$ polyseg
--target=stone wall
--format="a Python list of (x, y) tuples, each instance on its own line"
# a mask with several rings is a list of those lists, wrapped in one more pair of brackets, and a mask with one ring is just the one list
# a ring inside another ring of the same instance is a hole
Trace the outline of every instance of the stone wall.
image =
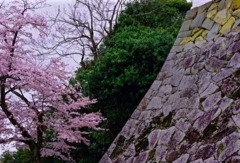
[(122, 130), (103, 157), (99, 163), (158, 163), (163, 162), (184, 163), (188, 162), (195, 163), (214, 163), (225, 162), (227, 163), (240, 162), (240, 52), (240, 0), (215, 0), (188, 11), (173, 47), (165, 63), (156, 79), (147, 93)]

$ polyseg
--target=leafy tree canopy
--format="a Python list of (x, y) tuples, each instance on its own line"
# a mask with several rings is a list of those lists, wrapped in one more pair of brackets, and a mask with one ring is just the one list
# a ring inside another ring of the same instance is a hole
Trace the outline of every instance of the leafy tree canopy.
[(71, 82), (80, 81), (84, 94), (93, 98), (97, 98), (99, 102), (91, 106), (88, 110), (100, 110), (107, 120), (101, 125), (109, 130), (106, 131), (92, 133), (89, 138), (93, 143), (88, 147), (80, 147), (79, 151), (85, 153), (85, 158), (81, 162), (97, 162), (101, 157), (115, 137), (119, 132), (150, 86), (161, 68), (174, 42), (186, 11), (192, 6), (184, 0), (171, 0), (167, 1), (161, 0), (140, 0), (125, 4), (126, 8), (122, 11), (114, 28), (111, 32), (105, 39), (101, 49), (101, 55), (100, 59), (90, 64), (87, 69), (79, 69), (76, 74), (76, 78)]

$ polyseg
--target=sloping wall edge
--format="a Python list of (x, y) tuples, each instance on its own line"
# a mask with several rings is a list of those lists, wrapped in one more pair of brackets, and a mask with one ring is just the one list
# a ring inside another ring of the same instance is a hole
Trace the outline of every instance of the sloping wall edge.
[(240, 52), (240, 0), (215, 0), (193, 9), (187, 12), (186, 16), (175, 42), (160, 72), (150, 88), (132, 115), (100, 161), (100, 163), (144, 163), (163, 162), (184, 163), (188, 162), (195, 163), (199, 163), (240, 162)]

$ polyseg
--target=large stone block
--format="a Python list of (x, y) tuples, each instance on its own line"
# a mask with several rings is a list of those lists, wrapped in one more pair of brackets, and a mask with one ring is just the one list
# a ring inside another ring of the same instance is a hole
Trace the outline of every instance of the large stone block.
[(192, 23), (191, 21), (190, 29), (195, 29), (193, 28), (201, 27), (202, 24), (205, 18), (206, 13), (205, 12), (201, 12), (203, 13), (198, 14), (195, 19), (193, 19)]
[(226, 8), (218, 12), (214, 18), (214, 21), (219, 24), (222, 25), (224, 25), (228, 20), (231, 16), (230, 10)]

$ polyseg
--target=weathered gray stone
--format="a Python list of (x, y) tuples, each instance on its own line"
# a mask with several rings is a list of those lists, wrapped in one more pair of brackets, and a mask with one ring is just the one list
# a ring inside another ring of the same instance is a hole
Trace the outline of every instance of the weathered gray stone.
[(225, 96), (221, 99), (221, 102), (219, 106), (221, 108), (222, 112), (226, 109), (228, 108), (226, 107), (229, 107), (232, 103), (233, 101), (234, 100), (229, 98)]
[(236, 140), (240, 138), (240, 133), (234, 132), (229, 135), (225, 137), (221, 140), (223, 146), (227, 147), (228, 146), (232, 144), (233, 142), (234, 144)]
[[(237, 33), (235, 34), (234, 35), (233, 41), (238, 42), (236, 41), (240, 40), (240, 33)], [(239, 28), (239, 32), (240, 32), (240, 27), (237, 28)]]
[(136, 108), (131, 116), (131, 118), (135, 119), (139, 119), (138, 118), (141, 112), (138, 110)]
[[(191, 68), (191, 72), (192, 74), (196, 74), (201, 70), (202, 70), (205, 64), (206, 63), (202, 62), (198, 63), (195, 63)], [(204, 61), (205, 56), (204, 58), (204, 56), (202, 57), (203, 61)], [(201, 58), (198, 58), (198, 62), (199, 60)]]
[(170, 52), (173, 53), (177, 53), (182, 51), (183, 49), (183, 47), (181, 46), (173, 46)]
[(205, 67), (208, 71), (215, 72), (219, 72), (223, 67), (225, 63), (225, 61), (218, 59), (214, 57), (209, 58), (206, 62)]
[[(240, 22), (240, 19), (237, 19), (234, 24), (232, 28), (234, 29), (235, 27), (239, 26)], [(187, 36), (186, 35), (186, 37), (187, 37)]]
[(139, 154), (139, 155), (134, 162), (135, 163), (141, 163), (139, 162), (144, 163), (147, 161), (148, 155), (148, 150), (147, 152), (143, 152)]
[(225, 0), (221, 0), (223, 1), (220, 1), (218, 8), (218, 10), (220, 10), (224, 9), (225, 5)]
[(185, 72), (184, 69), (182, 69), (174, 73), (171, 79), (171, 84), (174, 86), (178, 86), (179, 85), (182, 78)]
[(151, 111), (145, 111), (141, 112), (141, 113), (138, 119), (141, 120), (145, 120), (149, 118), (151, 114)]
[(218, 161), (213, 158), (215, 157), (211, 157), (207, 159), (203, 162), (206, 163), (220, 163)]
[(175, 124), (176, 128), (177, 128), (183, 132), (189, 131), (188, 130), (190, 126), (190, 123), (186, 121), (186, 120), (181, 118), (181, 119), (177, 121), (176, 126)]
[(195, 45), (200, 48), (201, 48), (208, 43), (207, 42), (205, 39), (204, 40), (202, 36), (199, 36), (199, 37), (195, 39)]
[(167, 147), (165, 146), (157, 146), (156, 148), (155, 155), (156, 161), (160, 161), (164, 158), (164, 154), (167, 152)]
[(180, 94), (181, 93), (177, 92), (175, 93), (171, 95), (170, 95), (166, 103), (164, 104), (166, 105), (170, 105), (174, 103), (176, 101), (178, 101), (176, 100), (180, 98)]
[(199, 8), (194, 8), (188, 11), (187, 12), (185, 18), (186, 19), (191, 19), (195, 18), (195, 17), (197, 14), (198, 10), (197, 9)]
[(183, 108), (187, 108), (188, 106), (188, 100), (190, 99), (186, 98), (180, 98), (176, 100), (175, 103), (174, 102), (172, 106), (173, 110), (178, 110)]
[(178, 38), (182, 38), (191, 36), (191, 31), (183, 31), (185, 32), (180, 32), (177, 37)]
[(183, 67), (186, 69), (190, 67), (194, 64), (196, 56), (195, 55), (191, 55), (193, 56), (190, 56), (186, 58), (185, 58)]
[(204, 114), (204, 112), (198, 109), (194, 110), (196, 109), (192, 110), (188, 115), (187, 113), (187, 117), (190, 123), (191, 122), (192, 123), (193, 122), (198, 118)]
[(196, 95), (198, 94), (198, 88), (196, 84), (191, 84), (190, 86), (186, 88), (181, 91), (180, 92), (180, 97), (183, 98), (191, 98)]
[(211, 122), (215, 116), (215, 114), (218, 110), (218, 107), (214, 108), (206, 112), (196, 120), (193, 126), (197, 131), (201, 133)]
[(188, 104), (188, 108), (193, 109), (197, 109), (198, 107), (199, 109), (200, 99), (199, 95), (193, 95), (189, 100)]
[(232, 118), (236, 125), (240, 128), (240, 115), (238, 113), (237, 115), (233, 115)]
[(174, 46), (177, 46), (182, 42), (183, 38), (177, 38), (174, 43)]
[(129, 139), (132, 135), (134, 133), (135, 129), (134, 127), (124, 126), (121, 132), (122, 135), (127, 139)]
[[(218, 58), (222, 58), (224, 55), (225, 54), (226, 54), (227, 45), (226, 44), (226, 38), (221, 37), (219, 38), (218, 38), (214, 44), (212, 46), (210, 52), (210, 56), (218, 56)], [(220, 51), (220, 55), (219, 53)], [(224, 54), (221, 54), (222, 53)]]
[(169, 60), (165, 62), (161, 70), (162, 71), (169, 71), (169, 69), (172, 69), (174, 65), (174, 60)]
[(111, 159), (106, 155), (108, 154), (104, 154), (104, 156), (102, 158), (99, 163), (112, 163)]
[(225, 161), (227, 162), (236, 163), (240, 162), (240, 156), (233, 156), (229, 158)]
[(191, 23), (192, 23), (192, 20), (187, 20), (183, 22), (181, 27), (179, 31), (179, 32), (188, 31), (189, 31)]
[[(225, 55), (226, 57), (227, 51), (223, 49), (219, 49), (214, 55), (211, 56), (214, 56), (220, 59), (224, 57)], [(224, 64), (228, 62), (226, 60)]]
[(162, 82), (162, 81), (155, 80), (150, 88), (150, 89), (154, 90), (158, 90), (158, 89), (160, 86)]
[(188, 109), (184, 109), (186, 108), (178, 110), (173, 118), (174, 120), (179, 119), (182, 117), (183, 117), (188, 113)]
[(185, 154), (183, 155), (176, 160), (172, 162), (174, 163), (186, 163), (189, 157), (189, 154)]
[(209, 57), (209, 55), (208, 55), (212, 46), (213, 46), (214, 42), (212, 41), (208, 41), (208, 43), (203, 47), (201, 47), (200, 52), (198, 52), (196, 53), (200, 56), (204, 56)]
[(213, 156), (213, 155), (215, 152), (215, 145), (213, 144), (208, 144), (201, 146), (196, 153), (196, 157), (199, 158), (206, 159), (212, 156)]
[(224, 9), (219, 11), (214, 18), (214, 21), (219, 24), (222, 25), (224, 25), (228, 20), (231, 16), (230, 10), (226, 8), (224, 8)]
[(112, 163), (122, 163), (126, 160), (125, 159), (123, 155), (121, 155)]
[(149, 126), (143, 122), (139, 124), (136, 130), (136, 133), (135, 134), (139, 136), (140, 133), (141, 135), (142, 131), (144, 131), (144, 129), (145, 129)]
[(146, 93), (144, 97), (148, 99), (152, 96), (152, 94), (154, 91), (150, 89), (149, 89), (147, 93)]
[(192, 23), (191, 21), (190, 29), (195, 29), (193, 28), (201, 27), (202, 24), (204, 20), (205, 16), (206, 13), (204, 12), (202, 12), (198, 14), (195, 19), (193, 19)]
[[(175, 58), (176, 54), (177, 53), (169, 53), (167, 58), (166, 61), (173, 60)], [(163, 72), (164, 71), (160, 71), (159, 73)]]
[(236, 41), (238, 42), (234, 42), (229, 48), (227, 53), (230, 54), (232, 54), (240, 51), (240, 41)]
[(203, 160), (202, 159), (198, 159), (198, 160), (191, 161), (190, 163), (203, 163)]
[(136, 126), (139, 122), (139, 121), (134, 119), (130, 119), (126, 122), (125, 126), (132, 127), (132, 128), (136, 127)]
[(233, 69), (229, 68), (225, 68), (221, 69), (221, 71), (212, 77), (213, 81), (218, 82), (228, 77), (233, 74)]
[(166, 105), (164, 106), (163, 107), (163, 113), (164, 117), (168, 116), (169, 114), (172, 110), (172, 109), (171, 105)]
[(228, 146), (227, 147), (226, 149), (221, 152), (219, 156), (218, 161), (224, 161), (227, 157), (231, 156), (231, 154), (239, 150), (240, 148), (240, 140), (237, 140), (237, 141)]
[(207, 96), (215, 92), (219, 87), (216, 85), (212, 83), (210, 83), (207, 88), (208, 89), (206, 89), (200, 94), (200, 98)]
[(123, 153), (124, 155), (129, 157), (130, 156), (134, 156), (136, 153), (134, 144), (130, 144), (127, 148), (125, 152)]
[(202, 104), (204, 111), (208, 111), (214, 107), (221, 99), (221, 92), (217, 92), (217, 93), (211, 95), (206, 98), (207, 99), (203, 101)]
[(148, 105), (146, 109), (148, 110), (151, 109), (160, 109), (161, 108), (163, 104), (162, 105), (161, 98), (159, 97), (153, 97), (149, 104)]
[(193, 42), (189, 42), (183, 47), (184, 49), (184, 51), (186, 51), (194, 48), (194, 43)]
[(175, 127), (171, 127), (171, 128), (163, 130), (160, 131), (160, 137), (158, 143), (159, 147), (161, 145), (167, 145), (169, 142), (172, 136), (176, 129)]
[(206, 18), (203, 23), (202, 26), (204, 28), (210, 30), (212, 29), (214, 23), (215, 22), (210, 19)]
[(198, 78), (199, 76), (198, 80), (199, 92), (200, 94), (207, 89), (207, 88), (210, 83), (211, 76), (210, 72), (209, 72), (204, 69), (200, 72), (199, 71)]
[(220, 29), (220, 25), (216, 23), (215, 23), (211, 30), (209, 32), (206, 37), (206, 40), (211, 41), (209, 40), (213, 40), (218, 33)]
[(134, 157), (131, 157), (127, 159), (126, 162), (127, 163), (134, 163), (135, 159)]
[(179, 89), (183, 90), (195, 84), (197, 80), (197, 76), (195, 75), (190, 75), (186, 76), (183, 76), (183, 77), (179, 86)]
[(218, 45), (226, 41), (226, 37), (219, 37), (215, 42), (215, 43), (213, 44)]
[(202, 5), (198, 8), (198, 13), (201, 13), (205, 11), (211, 6), (212, 2), (210, 2), (212, 1), (208, 2)]
[(171, 149), (175, 149), (183, 139), (185, 137), (185, 133), (184, 133), (179, 130), (177, 130), (169, 142), (168, 146), (170, 150)]
[(157, 143), (161, 132), (160, 131), (162, 130), (155, 130), (151, 132), (148, 136), (148, 140), (149, 148), (150, 150), (154, 148)]
[(170, 94), (172, 91), (172, 86), (170, 85), (164, 85), (160, 87), (159, 91), (158, 96), (162, 96)]
[(233, 106), (233, 114), (238, 114), (240, 111), (240, 100), (236, 100)]
[(196, 153), (198, 149), (201, 144), (202, 143), (198, 143), (196, 142), (192, 144), (191, 147), (187, 152), (187, 153), (191, 154), (195, 154)]
[[(150, 100), (146, 98), (143, 98), (137, 108), (137, 109), (143, 111), (141, 110), (146, 110), (146, 108)], [(152, 95), (154, 96), (155, 94), (153, 90), (151, 94)]]
[(236, 68), (240, 68), (240, 54), (239, 53), (235, 53), (234, 55), (229, 62), (227, 66), (228, 67)]

